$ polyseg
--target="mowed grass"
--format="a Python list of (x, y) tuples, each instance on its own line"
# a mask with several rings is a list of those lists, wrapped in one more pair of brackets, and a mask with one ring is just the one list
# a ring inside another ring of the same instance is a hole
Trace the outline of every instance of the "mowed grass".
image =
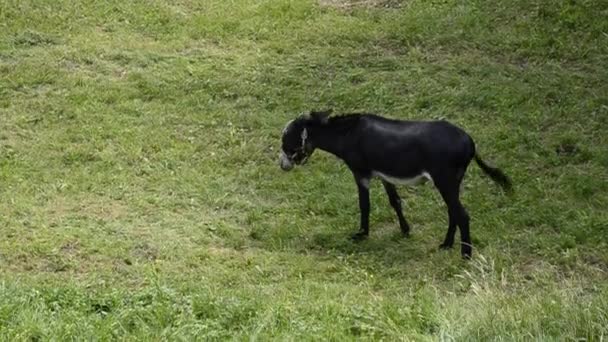
[[(604, 340), (608, 334), (608, 45), (608, 4), (604, 1), (513, 0), (501, 1), (239, 1), (134, 1), (0, 0), (0, 336), (5, 340), (190, 340), (194, 339), (283, 340)], [(482, 156), (508, 173), (516, 186), (514, 196), (505, 195), (473, 165), (465, 180), (463, 201), (471, 214), (474, 260), (462, 261), (458, 250), (437, 251), (447, 229), (447, 210), (433, 187), (401, 188), (405, 213), (413, 228), (410, 239), (400, 237), (396, 219), (378, 182), (372, 185), (371, 237), (358, 245), (347, 239), (359, 227), (356, 188), (349, 172), (337, 159), (318, 151), (307, 165), (285, 174), (277, 165), (281, 129), (287, 121), (306, 110), (333, 108), (336, 112), (369, 111), (400, 119), (447, 119), (470, 131)]]

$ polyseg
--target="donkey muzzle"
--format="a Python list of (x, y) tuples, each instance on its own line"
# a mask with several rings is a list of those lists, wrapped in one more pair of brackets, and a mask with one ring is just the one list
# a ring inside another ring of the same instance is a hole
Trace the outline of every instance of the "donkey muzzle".
[(282, 150), (279, 159), (279, 163), (282, 170), (287, 171), (291, 170), (294, 166), (294, 164), (289, 158)]

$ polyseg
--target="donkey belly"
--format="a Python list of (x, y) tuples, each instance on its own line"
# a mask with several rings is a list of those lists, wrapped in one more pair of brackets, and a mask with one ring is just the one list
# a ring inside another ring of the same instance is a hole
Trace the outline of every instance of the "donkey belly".
[(416, 175), (412, 177), (403, 178), (391, 176), (373, 170), (372, 175), (392, 184), (399, 185), (419, 185), (424, 183), (429, 180), (433, 181), (430, 174), (424, 171), (420, 174)]

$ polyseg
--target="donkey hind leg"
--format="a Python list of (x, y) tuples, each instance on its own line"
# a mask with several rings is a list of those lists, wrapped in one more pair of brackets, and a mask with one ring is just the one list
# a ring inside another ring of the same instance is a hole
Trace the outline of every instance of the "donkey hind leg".
[[(450, 176), (440, 177), (440, 182), (435, 184), (437, 187), (448, 207), (448, 230), (443, 243), (438, 247), (441, 249), (448, 249), (453, 247), (454, 240), (457, 224), (458, 222), (457, 217), (454, 213), (455, 211), (450, 209), (452, 208), (449, 203), (449, 199), (454, 196), (459, 199), (460, 186), (466, 169), (461, 169)], [(457, 192), (454, 194), (451, 192)]]
[(359, 241), (363, 240), (367, 238), (369, 234), (369, 215), (370, 209), (369, 188), (368, 190), (369, 183), (369, 179), (361, 178), (356, 177), (356, 181), (358, 189), (359, 202), (360, 212), (360, 228), (358, 232), (352, 235), (352, 239), (355, 241)]
[(450, 210), (448, 210), (449, 220), (448, 226), (448, 230), (446, 234), (446, 236), (444, 240), (439, 246), (440, 249), (451, 249), (453, 246), (455, 236), (456, 228), (456, 221)]
[(383, 181), (382, 182), (388, 196), (391, 205), (395, 211), (397, 215), (399, 222), (400, 228), (404, 236), (407, 237), (409, 236), (410, 227), (404, 216), (402, 212), (401, 200), (395, 186), (389, 182)]
[(455, 176), (443, 178), (436, 180), (436, 184), (438, 189), (448, 208), (449, 221), (447, 234), (444, 241), (439, 247), (444, 249), (453, 247), (456, 226), (460, 228), (461, 242), (461, 253), (463, 257), (470, 258), (472, 251), (472, 247), (469, 229), (469, 223), (470, 219), (468, 213), (461, 203), (459, 198), (460, 192), (460, 184), (462, 180), (463, 173), (460, 169)]

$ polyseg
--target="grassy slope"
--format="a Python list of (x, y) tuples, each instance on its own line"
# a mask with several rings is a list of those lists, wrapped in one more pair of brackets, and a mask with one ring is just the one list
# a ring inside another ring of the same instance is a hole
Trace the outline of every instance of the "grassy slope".
[[(4, 338), (177, 338), (200, 337), (315, 338), (458, 339), (601, 338), (608, 335), (608, 213), (607, 151), (608, 105), (608, 7), (601, 1), (408, 1), (398, 9), (319, 6), (315, 1), (134, 1), (0, 0), (0, 335)], [(447, 224), (445, 208), (431, 186), (401, 190), (414, 235), (406, 241), (399, 237), (396, 221), (379, 184), (373, 184), (371, 239), (356, 245), (346, 239), (358, 226), (355, 187), (347, 170), (333, 158), (319, 151), (306, 167), (284, 174), (275, 163), (282, 124), (304, 110), (332, 106), (338, 111), (368, 110), (399, 118), (447, 118), (471, 131), (482, 154), (512, 176), (517, 194), (507, 198), (472, 166), (466, 181), (464, 200), (471, 214), (476, 257), (470, 262), (461, 262), (458, 251), (437, 252)]]

